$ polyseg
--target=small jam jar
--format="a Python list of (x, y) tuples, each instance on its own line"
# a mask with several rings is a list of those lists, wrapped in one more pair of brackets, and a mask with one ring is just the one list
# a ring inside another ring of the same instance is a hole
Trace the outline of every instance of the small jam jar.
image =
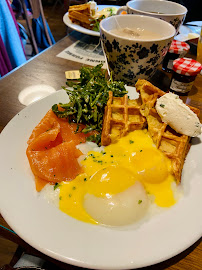
[(197, 61), (190, 58), (179, 58), (173, 61), (173, 73), (171, 81), (170, 89), (173, 91), (180, 93), (186, 93), (190, 91), (193, 85), (195, 79), (197, 75), (201, 70), (202, 69), (202, 65), (198, 62)]
[(180, 57), (184, 57), (187, 52), (189, 51), (190, 47), (186, 42), (182, 42), (177, 40), (173, 40), (169, 49), (163, 61), (162, 65), (162, 69), (167, 72), (172, 72), (173, 63), (173, 59), (174, 60)]

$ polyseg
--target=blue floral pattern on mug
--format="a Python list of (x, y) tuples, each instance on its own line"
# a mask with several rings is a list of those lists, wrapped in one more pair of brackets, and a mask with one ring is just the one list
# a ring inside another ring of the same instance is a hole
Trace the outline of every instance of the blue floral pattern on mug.
[(119, 39), (111, 36), (107, 37), (103, 32), (101, 36), (103, 47), (107, 60), (109, 69), (112, 75), (115, 80), (120, 80), (124, 81), (128, 85), (134, 84), (139, 78), (143, 78), (147, 79), (151, 77), (154, 73), (161, 62), (167, 51), (173, 39), (171, 39), (166, 43), (155, 43), (155, 41), (146, 43), (142, 46), (141, 42), (129, 40), (131, 41), (126, 40), (120, 44)]

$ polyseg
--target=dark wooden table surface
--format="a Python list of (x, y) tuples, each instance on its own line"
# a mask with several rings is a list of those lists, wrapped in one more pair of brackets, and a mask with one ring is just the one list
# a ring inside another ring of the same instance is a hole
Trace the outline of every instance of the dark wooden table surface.
[[(79, 69), (82, 64), (56, 57), (55, 56), (82, 36), (74, 33), (71, 35), (66, 37), (50, 48), (32, 59), (27, 63), (9, 74), (0, 80), (0, 132), (13, 117), (25, 107), (18, 100), (18, 96), (21, 91), (27, 87), (40, 84), (45, 84), (50, 86), (57, 90), (61, 89), (61, 85), (65, 85), (65, 71)], [(198, 242), (180, 254), (171, 259), (156, 265), (144, 268), (148, 270), (158, 269), (181, 270), (202, 270), (202, 245), (201, 238)], [(202, 76), (198, 75), (194, 85), (191, 91), (187, 96), (183, 96), (182, 99), (188, 104), (197, 107), (202, 111)], [(171, 75), (162, 71), (160, 66), (155, 75), (151, 80), (152, 83), (166, 92), (169, 88)], [(23, 241), (16, 236), (4, 230), (0, 232), (6, 237), (23, 246), (33, 254), (37, 254), (39, 256), (44, 257), (44, 255), (33, 249)], [(63, 268), (68, 269), (77, 269), (77, 268), (60, 263), (45, 256), (46, 260), (49, 260)], [(10, 227), (0, 215), (0, 224), (8, 228)], [(190, 54), (189, 56), (195, 58), (195, 55)], [(202, 123), (202, 115), (199, 116)]]

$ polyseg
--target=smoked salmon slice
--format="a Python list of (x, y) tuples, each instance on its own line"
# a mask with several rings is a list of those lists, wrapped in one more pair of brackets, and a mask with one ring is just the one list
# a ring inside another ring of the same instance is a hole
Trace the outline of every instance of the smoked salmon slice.
[(49, 182), (44, 180), (36, 176), (35, 177), (35, 183), (36, 191), (38, 191), (38, 192), (42, 190), (45, 186), (47, 184), (51, 182)]
[(27, 154), (29, 161), (31, 167), (34, 174), (35, 175), (47, 181), (56, 183), (57, 182), (65, 181), (74, 179), (81, 172), (81, 168), (77, 161), (77, 157), (82, 153), (78, 150), (77, 150), (73, 141), (65, 142), (58, 145), (47, 150), (39, 151), (32, 149), (32, 144), (28, 146), (27, 150)]
[(74, 132), (77, 128), (77, 124), (69, 123), (68, 120), (59, 119), (50, 109), (40, 122), (34, 129), (28, 141), (28, 145), (26, 153), (30, 164), (31, 169), (35, 177), (36, 190), (39, 191), (48, 183), (55, 183), (57, 182), (73, 180), (76, 176), (82, 172), (82, 169), (77, 160), (81, 153), (76, 147), (77, 144), (85, 142), (87, 136), (92, 135), (90, 134), (87, 135), (79, 131), (85, 126), (81, 125), (77, 133)]
[(66, 141), (74, 140), (74, 141), (76, 145), (82, 142), (85, 142), (87, 137), (91, 134), (89, 133), (88, 135), (80, 132), (85, 126), (84, 125), (80, 125), (80, 127), (77, 133), (74, 132), (77, 128), (77, 124), (73, 123), (69, 123), (68, 120), (59, 118), (54, 114), (52, 110), (49, 110), (42, 120), (40, 122), (34, 129), (28, 141), (28, 145), (29, 144), (38, 136), (43, 133), (47, 132), (53, 128), (54, 124), (54, 123), (58, 123), (60, 128), (60, 134), (63, 140)]

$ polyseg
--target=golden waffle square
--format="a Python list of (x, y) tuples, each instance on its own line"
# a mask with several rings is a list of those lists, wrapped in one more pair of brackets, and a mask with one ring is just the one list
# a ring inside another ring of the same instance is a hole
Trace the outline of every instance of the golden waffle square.
[(91, 22), (89, 16), (90, 15), (83, 14), (77, 11), (71, 11), (73, 12), (69, 13), (69, 18), (70, 18), (72, 22), (76, 22), (76, 21), (80, 23), (78, 24), (88, 24), (90, 28), (90, 26)]
[[(161, 121), (161, 119), (157, 112), (155, 108), (156, 100), (161, 96), (166, 94), (158, 88), (154, 86), (146, 80), (138, 80), (136, 84), (136, 89), (140, 94), (141, 103), (142, 103), (140, 111), (142, 115), (146, 116), (148, 126), (148, 130), (157, 148), (161, 150), (171, 161), (173, 174), (178, 184), (181, 182), (181, 174), (185, 159), (190, 147), (190, 137), (185, 135), (180, 134), (176, 132), (169, 126)], [(199, 115), (200, 111), (199, 109), (189, 106), (192, 111), (198, 115)]]
[(141, 98), (141, 104), (142, 102), (141, 109), (141, 113), (145, 116), (148, 114), (150, 109), (154, 107), (157, 99), (166, 93), (153, 85), (149, 82), (143, 79), (139, 79), (136, 84), (136, 89), (138, 93), (139, 91)]
[(70, 12), (72, 11), (79, 11), (84, 12), (90, 14), (90, 6), (87, 2), (86, 4), (76, 5), (74, 5), (70, 6), (68, 12), (72, 13)]
[(114, 143), (120, 138), (126, 135), (128, 132), (144, 128), (146, 124), (146, 120), (144, 116), (141, 115), (140, 110), (140, 106), (141, 104), (139, 99), (135, 100), (130, 100), (126, 94), (124, 97), (114, 97), (113, 92), (109, 91), (109, 98), (105, 109), (101, 139), (101, 144), (105, 146), (110, 145), (108, 144)]
[(70, 19), (72, 22), (73, 23), (80, 25), (88, 29), (93, 29), (94, 25), (92, 22), (94, 21), (94, 18), (92, 16), (92, 12), (90, 8), (90, 4), (88, 3), (85, 4), (77, 5), (70, 6), (68, 11), (69, 15), (68, 15)]

